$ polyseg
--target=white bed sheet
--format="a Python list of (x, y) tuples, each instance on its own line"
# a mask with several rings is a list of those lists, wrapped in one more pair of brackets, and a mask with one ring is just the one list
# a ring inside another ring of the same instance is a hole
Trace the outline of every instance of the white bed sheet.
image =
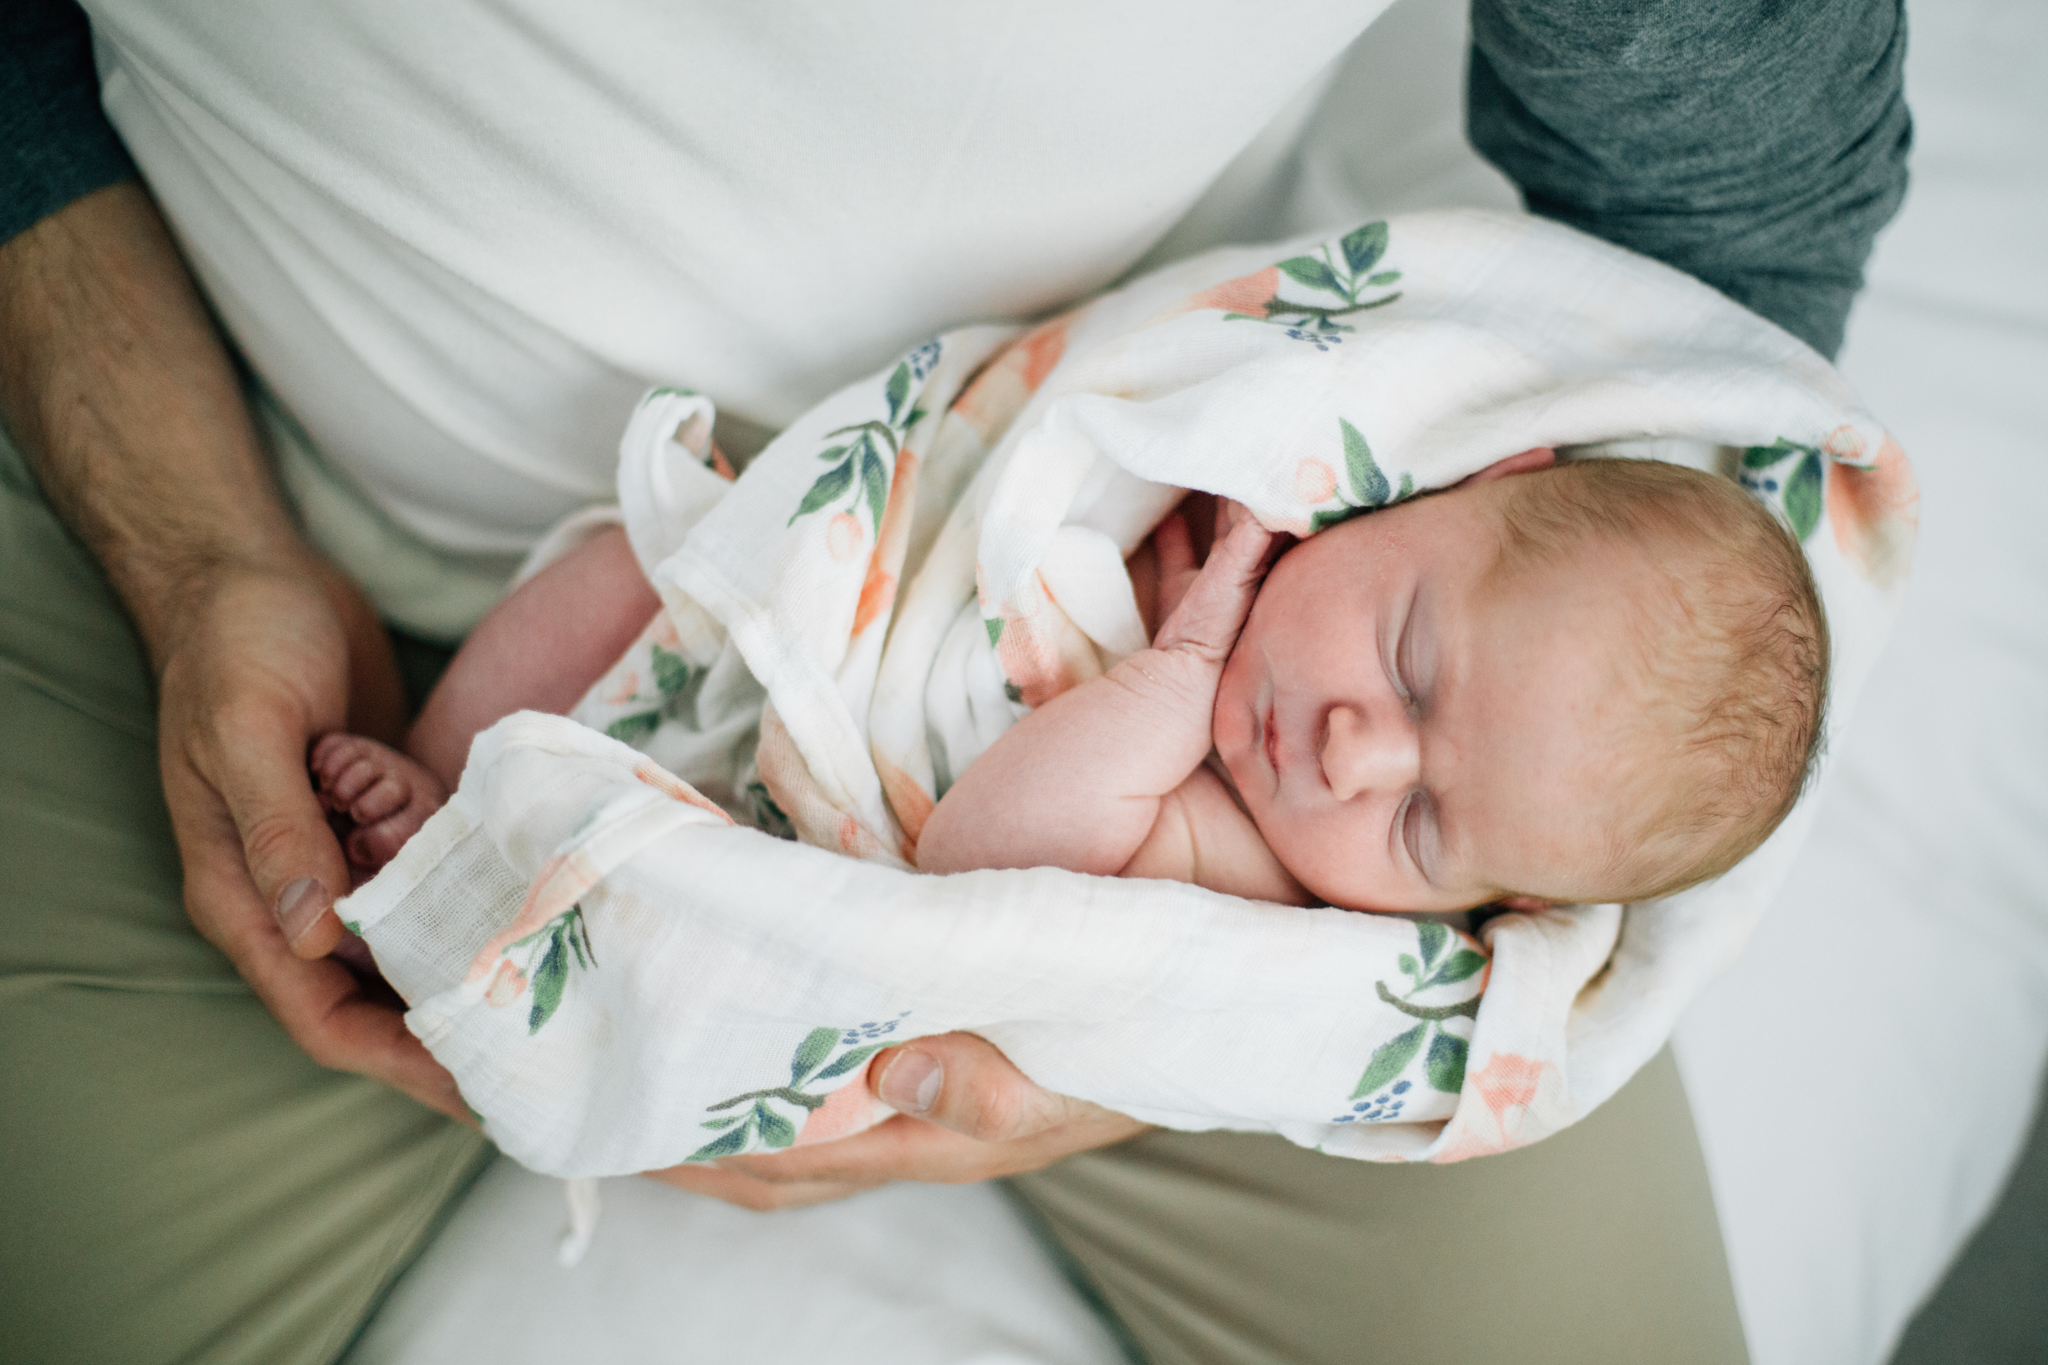
[[(1997, 1195), (2023, 1138), (2048, 1050), (2048, 535), (2038, 528), (2048, 501), (2048, 169), (2048, 7), (2035, 0), (1945, 0), (1914, 11), (1908, 86), (1919, 130), (1911, 197), (1880, 245), (1845, 350), (1845, 369), (1913, 457), (1924, 490), (1921, 551), (1900, 629), (1843, 746), (1812, 843), (1751, 951), (1688, 1015), (1677, 1037), (1755, 1365), (1875, 1365)], [(583, 1267), (555, 1266), (561, 1187), (502, 1163), (485, 1177), (356, 1346), (355, 1365), (472, 1359), (601, 1362), (728, 1358), (762, 1345), (839, 1362), (1097, 1362), (1121, 1357), (1000, 1195), (991, 1190), (903, 1186), (844, 1205), (763, 1219), (637, 1181), (606, 1182), (606, 1216)], [(1229, 186), (1177, 246), (1279, 235), (1358, 215), (1445, 204), (1512, 204), (1512, 192), (1466, 148), (1459, 131), (1461, 0), (1401, 0), (1336, 72), (1326, 106), (1288, 177)]]

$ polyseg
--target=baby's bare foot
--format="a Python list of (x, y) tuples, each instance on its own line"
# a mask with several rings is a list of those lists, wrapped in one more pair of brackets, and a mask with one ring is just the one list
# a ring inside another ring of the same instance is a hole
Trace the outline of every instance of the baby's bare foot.
[(308, 761), (324, 806), (345, 824), (343, 848), (355, 871), (368, 875), (383, 867), (446, 801), (449, 793), (432, 773), (408, 756), (381, 743), (361, 736), (338, 733), (323, 736), (313, 747)]

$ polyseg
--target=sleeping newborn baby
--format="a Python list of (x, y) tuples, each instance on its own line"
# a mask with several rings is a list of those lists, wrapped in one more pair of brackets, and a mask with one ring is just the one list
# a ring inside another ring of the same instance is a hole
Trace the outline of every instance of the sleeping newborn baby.
[[(1133, 560), (1133, 581), (1164, 619), (1151, 646), (1023, 716), (945, 792), (918, 839), (917, 862), (925, 872), (1050, 865), (1095, 874), (1174, 879), (1253, 899), (1400, 913), (1654, 898), (1717, 875), (1754, 849), (1794, 805), (1819, 746), (1829, 653), (1825, 621), (1801, 547), (1764, 507), (1730, 481), (1668, 464), (1607, 459), (1561, 463), (1542, 449), (1508, 459), (1455, 487), (1347, 521), (1288, 548), (1232, 504), (1218, 508), (1213, 548), (1199, 568), (1188, 521), (1176, 513)], [(310, 764), (326, 805), (352, 827), (345, 844), (360, 875), (380, 867), (445, 799), (475, 733), (515, 709), (566, 710), (612, 663), (658, 605), (618, 533), (607, 534), (534, 576), (485, 620), (452, 664), (401, 753), (361, 737), (331, 734), (315, 745)]]

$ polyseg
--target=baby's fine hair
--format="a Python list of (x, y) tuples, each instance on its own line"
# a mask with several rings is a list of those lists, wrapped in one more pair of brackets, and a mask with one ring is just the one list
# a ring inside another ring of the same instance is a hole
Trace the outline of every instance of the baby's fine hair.
[(1758, 847), (1788, 814), (1813, 777), (1823, 741), (1831, 651), (1824, 612), (1805, 554), (1789, 530), (1758, 499), (1727, 478), (1655, 460), (1581, 459), (1510, 479), (1500, 569), (1566, 562), (1595, 539), (1636, 551), (1647, 593), (1631, 593), (1646, 733), (1624, 737), (1645, 760), (1625, 764), (1627, 827), (1614, 831), (1610, 868), (1618, 901), (1664, 896), (1725, 872)]

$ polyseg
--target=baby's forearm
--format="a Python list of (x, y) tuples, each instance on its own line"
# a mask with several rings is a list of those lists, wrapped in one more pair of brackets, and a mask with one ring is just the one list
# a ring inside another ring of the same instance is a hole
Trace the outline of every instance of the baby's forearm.
[(1159, 815), (1161, 801), (1201, 764), (1211, 747), (1210, 726), (1218, 669), (1184, 651), (1149, 649), (1128, 657), (1108, 673), (1049, 701), (1020, 720), (966, 771), (942, 799), (921, 832), (917, 855), (920, 868), (931, 873), (1048, 865), (1105, 876), (1120, 873), (1144, 843)]

